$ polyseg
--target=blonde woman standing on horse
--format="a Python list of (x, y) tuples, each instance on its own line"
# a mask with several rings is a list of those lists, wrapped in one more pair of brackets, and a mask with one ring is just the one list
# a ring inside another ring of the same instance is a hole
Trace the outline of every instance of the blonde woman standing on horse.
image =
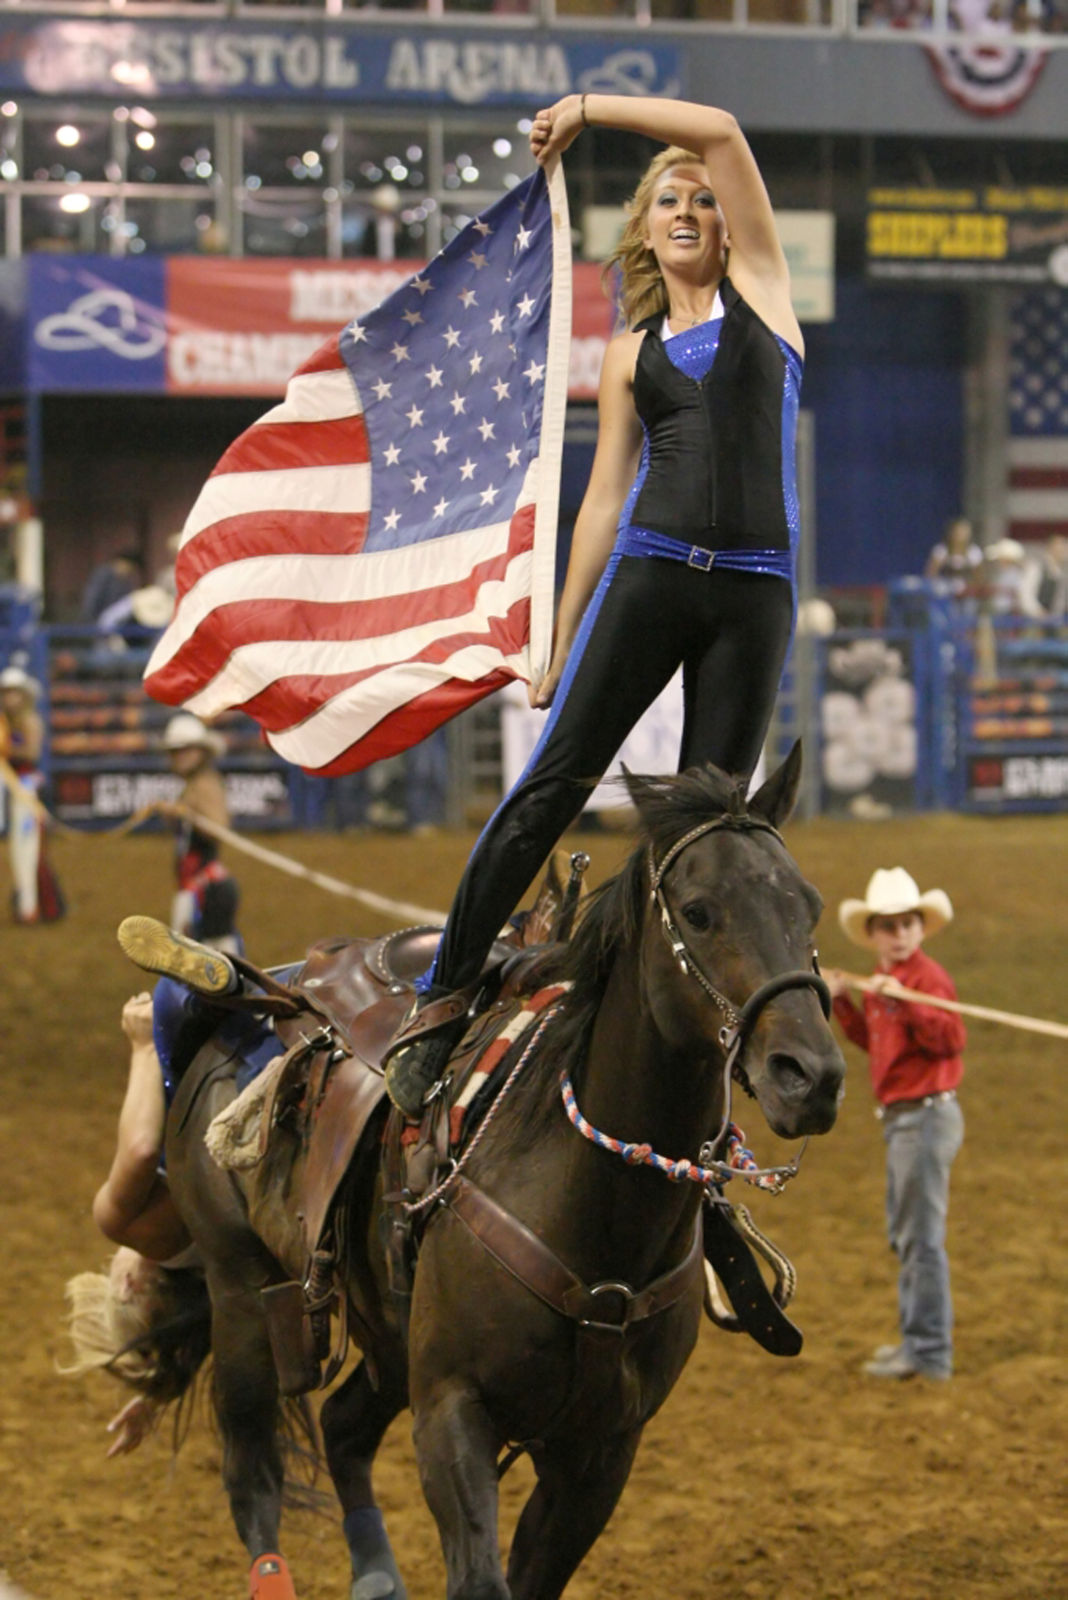
[(421, 985), (420, 1011), (396, 1040), (387, 1080), (393, 1101), (414, 1116), (443, 1067), (460, 1028), (455, 1005), (431, 1006), (475, 981), (495, 935), (561, 833), (572, 822), (630, 730), (682, 664), (685, 716), (679, 769), (710, 761), (733, 774), (749, 775), (759, 757), (778, 687), (794, 614), (794, 557), (800, 524), (793, 463), (804, 342), (791, 303), (789, 273), (760, 171), (737, 121), (727, 111), (684, 102), (587, 93), (568, 96), (535, 116), (530, 147), (541, 164), (562, 152), (590, 125), (629, 131), (664, 141), (634, 194), (617, 252), (625, 330), (609, 343), (600, 380), (598, 441), (590, 481), (576, 524), (549, 670), (530, 691), (532, 703), (552, 710), (531, 762), (484, 831), (460, 884), (434, 966)]

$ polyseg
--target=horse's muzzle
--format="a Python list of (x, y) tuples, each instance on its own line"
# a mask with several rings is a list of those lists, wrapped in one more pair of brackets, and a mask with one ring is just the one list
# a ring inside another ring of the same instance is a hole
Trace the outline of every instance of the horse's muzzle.
[(798, 1049), (794, 1052), (779, 1049), (769, 1054), (754, 1089), (769, 1124), (778, 1136), (792, 1138), (825, 1133), (833, 1126), (844, 1091), (843, 1087), (845, 1061), (833, 1040), (831, 1049), (819, 1052)]

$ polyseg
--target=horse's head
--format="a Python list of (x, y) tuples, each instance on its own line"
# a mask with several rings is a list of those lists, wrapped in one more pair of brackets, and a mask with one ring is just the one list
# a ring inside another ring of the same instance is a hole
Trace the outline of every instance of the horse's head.
[(628, 778), (649, 843), (649, 900), (642, 941), (642, 968), (646, 1002), (658, 1031), (674, 1052), (697, 1065), (719, 1060), (735, 1029), (743, 1033), (734, 1073), (758, 1101), (773, 1132), (788, 1138), (827, 1131), (835, 1122), (846, 1065), (825, 1017), (826, 991), (815, 976), (814, 930), (823, 905), (817, 891), (804, 879), (777, 832), (795, 801), (800, 774), (800, 745), (796, 745), (784, 764), (747, 803), (742, 786), (710, 766), (670, 778)]

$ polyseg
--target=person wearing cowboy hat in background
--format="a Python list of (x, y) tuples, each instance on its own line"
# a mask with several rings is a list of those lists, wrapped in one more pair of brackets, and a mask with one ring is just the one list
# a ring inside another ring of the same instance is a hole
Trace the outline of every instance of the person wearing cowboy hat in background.
[(243, 946), (235, 925), (239, 896), (237, 881), (219, 859), (219, 841), (189, 818), (189, 812), (219, 826), (230, 826), (224, 781), (215, 763), (227, 747), (223, 736), (186, 711), (172, 717), (164, 730), (162, 742), (171, 770), (181, 777), (184, 783), (177, 802), (160, 806), (160, 813), (172, 819), (177, 827), (176, 869), (177, 892), (172, 908), (171, 925), (178, 932), (222, 952), (241, 954)]
[(958, 1015), (892, 996), (895, 986), (955, 1000), (956, 991), (950, 975), (921, 948), (925, 939), (939, 932), (954, 916), (949, 898), (941, 888), (922, 892), (904, 867), (875, 870), (862, 900), (848, 899), (839, 905), (839, 923), (851, 942), (876, 952), (878, 968), (859, 1008), (849, 996), (850, 976), (835, 969), (823, 971), (832, 996), (834, 1014), (849, 1039), (868, 1052), (871, 1082), (883, 1128), (887, 1155), (886, 1213), (889, 1241), (899, 1260), (899, 1344), (879, 1347), (863, 1369), (870, 1377), (903, 1379), (918, 1375), (941, 1380), (950, 1377), (953, 1364), (953, 1315), (945, 1238), (951, 1166), (963, 1140), (963, 1119), (956, 1092), (963, 1075), (964, 1026)]
[(40, 684), (19, 665), (8, 665), (0, 674), (0, 752), (18, 783), (7, 790), (9, 852), (13, 882), (13, 912), (16, 923), (23, 925), (55, 920), (63, 915), (66, 908), (59, 886), (44, 856), (42, 815), (35, 798), (45, 779), (40, 764), (44, 741), (44, 724), (36, 708), (41, 690)]

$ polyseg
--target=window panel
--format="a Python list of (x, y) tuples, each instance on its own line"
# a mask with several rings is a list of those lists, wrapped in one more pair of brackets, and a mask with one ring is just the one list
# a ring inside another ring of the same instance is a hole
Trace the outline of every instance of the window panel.
[(345, 126), (343, 146), (345, 193), (371, 191), (383, 185), (389, 185), (405, 194), (423, 190), (427, 181), (428, 130), (425, 123), (413, 120), (402, 127), (367, 127), (350, 123)]
[(322, 193), (313, 191), (302, 194), (284, 191), (258, 190), (242, 194), (239, 204), (242, 218), (242, 234), (245, 254), (272, 256), (327, 256), (326, 209)]
[[(110, 202), (104, 199), (93, 199), (73, 190), (54, 196), (24, 195), (22, 203), (23, 249), (78, 253), (108, 252), (110, 248), (109, 232), (103, 226), (104, 219), (112, 216)], [(75, 211), (63, 208), (75, 202), (85, 207)]]
[(325, 116), (298, 122), (246, 122), (244, 128), (243, 155), (244, 183), (249, 190), (286, 187), (313, 189), (326, 183), (330, 152), (335, 142)]
[[(514, 186), (532, 171), (535, 164), (529, 150), (527, 135), (518, 131), (514, 118), (503, 116), (498, 127), (488, 124), (466, 127), (449, 124), (445, 128), (443, 182), (447, 196), (455, 197), (458, 207), (470, 204), (458, 198), (475, 190), (488, 192), (492, 199)], [(490, 202), (484, 199), (475, 211)]]
[(212, 122), (203, 118), (191, 121), (181, 121), (159, 118), (147, 108), (130, 108), (127, 130), (129, 144), (127, 167), (130, 181), (142, 183), (189, 184), (205, 187), (211, 185), (215, 175), (215, 134)]
[(195, 195), (186, 199), (126, 198), (124, 228), (127, 240), (126, 248), (129, 253), (138, 254), (146, 250), (163, 254), (216, 253), (225, 248), (216, 220), (214, 201), (211, 197)]
[(428, 222), (437, 202), (425, 195), (404, 195), (396, 206), (384, 209), (365, 201), (350, 200), (345, 202), (342, 212), (342, 255), (386, 260), (397, 259), (425, 259), (430, 252), (428, 244)]
[(69, 108), (44, 117), (26, 115), (23, 120), (23, 176), (31, 180), (64, 182), (118, 180), (122, 172), (114, 166), (112, 154), (112, 118)]

